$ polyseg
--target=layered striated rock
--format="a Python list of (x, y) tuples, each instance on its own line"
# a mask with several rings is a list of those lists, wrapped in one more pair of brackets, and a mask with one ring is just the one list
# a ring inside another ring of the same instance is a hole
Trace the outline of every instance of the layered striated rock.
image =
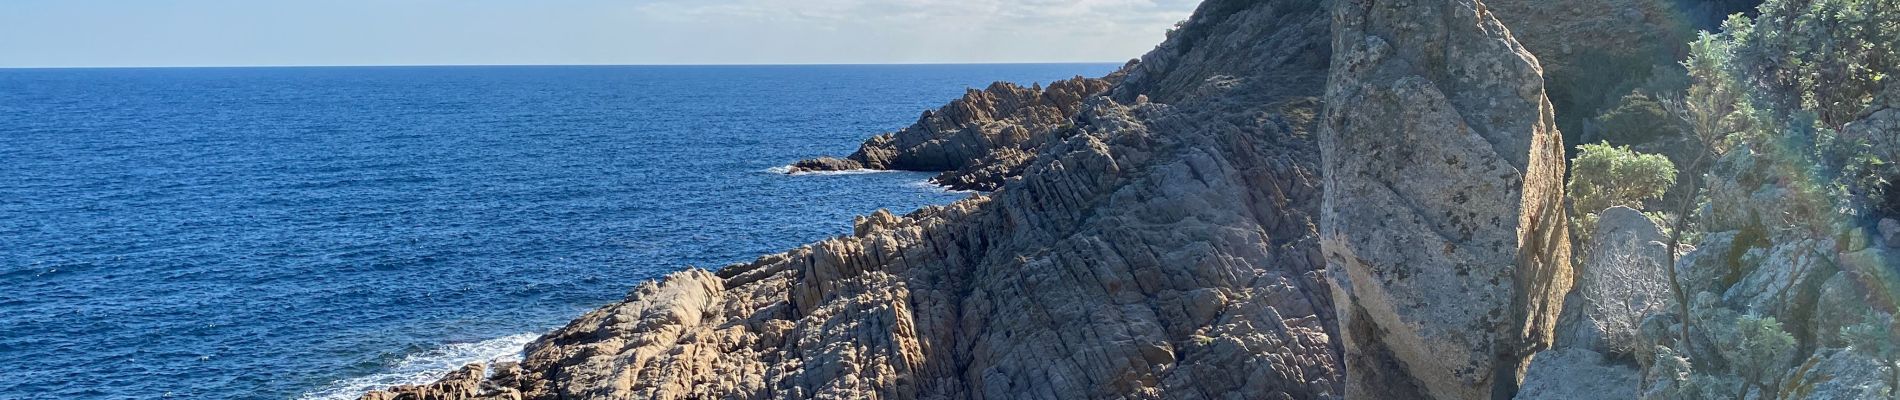
[[(882, 212), (858, 219), (854, 233), (720, 270), (686, 270), (641, 286), (624, 301), (600, 308), (529, 345), (520, 372), (501, 384), (528, 399), (587, 398), (888, 398), (897, 399), (1030, 398), (1310, 399), (1339, 397), (1342, 379), (1334, 311), (1317, 234), (1320, 197), (1316, 128), (1328, 59), (1328, 2), (1212, 0), (1197, 9), (1190, 31), (1161, 46), (1113, 90), (1101, 81), (1079, 80), (1053, 85), (1039, 94), (1000, 85), (929, 114), (913, 128), (876, 139), (852, 159), (872, 168), (962, 169), (985, 163), (1017, 165), (997, 170), (996, 192), (900, 216)], [(1171, 87), (1179, 80), (1195, 81), (1193, 91), (1141, 89)]]
[(1481, 3), (1470, 0), (1384, 1), (1344, 0), (1334, 16), (1333, 58), (1322, 137), (1325, 196), (1321, 232), (1341, 320), (1348, 381), (1345, 390), (1348, 398), (1508, 398), (1514, 393), (1530, 355), (1548, 346), (1570, 282), (1567, 224), (1563, 211), (1563, 144), (1545, 95), (1540, 66)]
[[(1135, 109), (1100, 100), (1082, 118), (1083, 134), (1048, 149), (1022, 181), (990, 196), (900, 217), (881, 212), (860, 220), (854, 236), (834, 239), (713, 273), (691, 270), (642, 287), (625, 302), (604, 308), (531, 345), (524, 367), (539, 374), (522, 390), (532, 398), (977, 398), (1167, 397), (1314, 398), (1337, 393), (1338, 371), (1327, 328), (1331, 317), (1311, 232), (1311, 210), (1296, 209), (1317, 196), (1315, 174), (1289, 155), (1227, 152), (1274, 149), (1273, 139), (1293, 132), (1265, 132), (1242, 148), (1225, 148), (1200, 119), (1156, 104)], [(1159, 142), (1179, 146), (1179, 154), (1137, 151)], [(1282, 183), (1258, 192), (1245, 183), (1250, 178)], [(1316, 112), (1308, 101), (1282, 105)]]

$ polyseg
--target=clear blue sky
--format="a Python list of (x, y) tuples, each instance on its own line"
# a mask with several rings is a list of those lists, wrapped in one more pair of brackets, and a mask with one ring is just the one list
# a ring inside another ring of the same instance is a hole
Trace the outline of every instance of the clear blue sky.
[(1187, 16), (1199, 0), (0, 0), (0, 67), (338, 65), (579, 64), (721, 64), (1120, 61), (1142, 55), (1160, 41), (1166, 28)]

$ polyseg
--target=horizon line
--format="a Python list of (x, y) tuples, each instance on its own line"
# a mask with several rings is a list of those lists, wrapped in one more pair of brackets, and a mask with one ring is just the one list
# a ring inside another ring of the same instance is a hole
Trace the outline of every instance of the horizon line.
[(463, 64), (311, 64), (307, 65), (285, 64), (228, 65), (167, 65), (145, 66), (0, 66), (0, 70), (108, 69), (228, 69), (299, 68), (417, 68), (440, 67), (742, 67), (751, 66), (762, 67), (785, 66), (920, 66), (943, 65), (1013, 65), (1060, 64), (1117, 64), (1129, 62), (1125, 61), (996, 61), (916, 62), (886, 62), (880, 63), (858, 62), (769, 63), (662, 63), (640, 64), (594, 64), (590, 63), (560, 64), (484, 64), (477, 63)]

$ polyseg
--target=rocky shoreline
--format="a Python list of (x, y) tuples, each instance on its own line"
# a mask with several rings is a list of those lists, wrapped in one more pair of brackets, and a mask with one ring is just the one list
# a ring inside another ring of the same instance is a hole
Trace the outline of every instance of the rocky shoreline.
[[(789, 172), (877, 169), (941, 172), (934, 182), (980, 195), (900, 216), (883, 211), (856, 219), (854, 233), (716, 270), (685, 270), (639, 286), (625, 300), (593, 311), (528, 345), (521, 363), (466, 367), (433, 384), (370, 393), (365, 399), (1167, 398), (1200, 399), (1420, 398), (1463, 399), (1635, 397), (1637, 389), (1670, 384), (1666, 377), (1638, 375), (1647, 365), (1603, 344), (1602, 335), (1632, 335), (1667, 344), (1665, 322), (1613, 329), (1592, 323), (1603, 304), (1587, 299), (1633, 267), (1707, 275), (1732, 246), (1761, 247), (1770, 261), (1799, 243), (1835, 249), (1876, 265), (1757, 270), (1709, 280), (1727, 287), (1697, 287), (1735, 308), (1761, 309), (1815, 332), (1820, 312), (1843, 312), (1819, 293), (1853, 296), (1879, 292), (1842, 281), (1841, 274), (1878, 275), (1886, 253), (1873, 240), (1741, 242), (1736, 224), (1669, 267), (1666, 249), (1649, 247), (1663, 230), (1634, 210), (1607, 210), (1582, 260), (1607, 260), (1626, 253), (1655, 262), (1574, 266), (1564, 181), (1566, 108), (1604, 94), (1546, 69), (1588, 70), (1592, 54), (1570, 50), (1580, 42), (1624, 43), (1631, 58), (1670, 50), (1643, 46), (1683, 32), (1659, 22), (1668, 5), (1644, 0), (1594, 0), (1575, 4), (1510, 0), (1336, 1), (1208, 0), (1155, 50), (1106, 78), (1077, 78), (1029, 89), (1001, 82), (923, 114), (911, 127), (871, 138), (854, 155), (800, 160)], [(1809, 374), (1842, 374), (1864, 364), (1824, 345), (1806, 349)], [(1738, 221), (1776, 211), (1737, 206)], [(1581, 11), (1584, 5), (1621, 11), (1620, 15)], [(1765, 283), (1783, 278), (1798, 284), (1778, 289)], [(1777, 310), (1766, 298), (1798, 305)]]

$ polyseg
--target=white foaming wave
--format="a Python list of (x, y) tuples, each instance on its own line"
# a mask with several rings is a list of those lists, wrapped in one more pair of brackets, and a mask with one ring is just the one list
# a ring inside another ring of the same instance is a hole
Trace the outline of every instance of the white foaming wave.
[(339, 380), (300, 397), (305, 400), (353, 400), (372, 390), (380, 390), (399, 385), (427, 384), (440, 379), (449, 372), (472, 363), (512, 362), (521, 360), (523, 347), (541, 335), (532, 333), (525, 333), (477, 342), (449, 344), (420, 353), (407, 356), (384, 372), (362, 377)]
[(803, 171), (791, 174), (794, 176), (829, 176), (852, 175), (890, 173), (896, 173), (904, 171), (885, 170), (865, 169), (856, 169), (852, 170), (830, 171)]
[(946, 186), (938, 184), (930, 180), (913, 181), (907, 185), (912, 187), (930, 191), (953, 194), (963, 194), (974, 193), (977, 191), (971, 190), (956, 190)]
[(806, 171), (792, 172), (792, 165), (781, 166), (768, 168), (762, 172), (775, 174), (797, 176), (829, 176), (852, 175), (903, 172), (905, 171), (865, 169), (859, 169), (835, 171)]

